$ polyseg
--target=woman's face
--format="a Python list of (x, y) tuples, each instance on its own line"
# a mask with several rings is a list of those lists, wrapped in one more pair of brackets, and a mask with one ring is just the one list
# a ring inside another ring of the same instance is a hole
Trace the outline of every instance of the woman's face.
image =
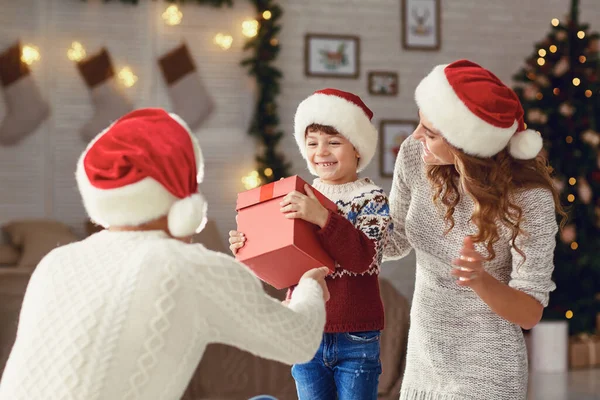
[(423, 151), (422, 158), (425, 164), (432, 165), (454, 165), (454, 158), (449, 145), (443, 137), (440, 132), (434, 129), (430, 121), (419, 111), (420, 123), (412, 135), (416, 139), (422, 143)]

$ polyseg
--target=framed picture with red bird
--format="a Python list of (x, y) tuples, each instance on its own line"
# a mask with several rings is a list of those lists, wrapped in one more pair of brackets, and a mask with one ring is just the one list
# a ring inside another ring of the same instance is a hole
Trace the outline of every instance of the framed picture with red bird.
[(311, 77), (347, 78), (352, 79), (358, 79), (360, 71), (359, 61), (360, 47), (360, 40), (358, 36), (323, 34), (306, 34), (305, 39), (305, 75)]

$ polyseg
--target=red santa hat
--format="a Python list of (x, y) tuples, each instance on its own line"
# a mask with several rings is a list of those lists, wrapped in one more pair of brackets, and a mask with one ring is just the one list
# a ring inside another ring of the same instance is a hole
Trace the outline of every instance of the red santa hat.
[(176, 237), (185, 237), (200, 231), (206, 222), (206, 203), (198, 190), (198, 184), (203, 180), (203, 157), (197, 141), (183, 120), (175, 114), (170, 114), (161, 109), (148, 108), (134, 111), (122, 117), (91, 141), (79, 159), (76, 172), (76, 178), (85, 208), (91, 219), (104, 227), (117, 226), (137, 226), (167, 215), (169, 232)]
[[(296, 111), (294, 124), (295, 138), (303, 157), (307, 159), (305, 140), (306, 128), (313, 123), (333, 127), (353, 144), (360, 156), (356, 172), (362, 171), (369, 163), (376, 152), (378, 136), (377, 130), (371, 122), (373, 113), (357, 95), (336, 89), (328, 88), (317, 91), (301, 102)], [(317, 174), (308, 162), (308, 167), (313, 176)]]
[(507, 146), (511, 155), (517, 159), (534, 159), (542, 148), (543, 142), (539, 133), (525, 128), (523, 117), (524, 112), (518, 97), (514, 91), (505, 85), (491, 72), (468, 60), (460, 60), (447, 65), (437, 65), (419, 84), (415, 93), (416, 102), (420, 110), (449, 143), (471, 155), (482, 157), (492, 157)]

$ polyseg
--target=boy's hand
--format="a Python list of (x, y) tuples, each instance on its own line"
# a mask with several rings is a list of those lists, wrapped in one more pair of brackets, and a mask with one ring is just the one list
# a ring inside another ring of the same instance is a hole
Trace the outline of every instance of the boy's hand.
[(297, 191), (293, 191), (286, 195), (280, 203), (281, 207), (281, 212), (285, 213), (285, 217), (293, 219), (299, 218), (317, 225), (322, 228), (326, 225), (329, 216), (329, 212), (318, 200), (308, 185), (305, 185), (305, 189), (307, 196)]
[(233, 230), (229, 232), (229, 241), (230, 245), (229, 247), (231, 251), (234, 255), (237, 253), (238, 249), (244, 246), (246, 239), (245, 235), (242, 232), (234, 231)]

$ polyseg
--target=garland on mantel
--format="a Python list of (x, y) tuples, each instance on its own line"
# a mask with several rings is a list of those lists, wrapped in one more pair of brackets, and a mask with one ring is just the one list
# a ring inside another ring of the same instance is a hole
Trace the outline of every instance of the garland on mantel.
[[(278, 129), (279, 122), (278, 109), (276, 99), (280, 92), (280, 86), (279, 82), (282, 77), (282, 72), (273, 66), (280, 50), (277, 34), (281, 31), (281, 26), (278, 22), (282, 14), (282, 10), (275, 0), (249, 0), (254, 4), (257, 14), (256, 20), (260, 23), (257, 35), (248, 39), (244, 46), (244, 50), (253, 49), (252, 55), (242, 60), (240, 64), (248, 69), (248, 74), (255, 77), (258, 91), (254, 114), (247, 134), (256, 138), (259, 144), (258, 153), (256, 157), (257, 170), (262, 184), (272, 182), (288, 176), (290, 165), (282, 154), (277, 152), (276, 149), (284, 133)], [(225, 6), (231, 7), (234, 0), (164, 0), (170, 3), (195, 3), (219, 8)], [(139, 0), (117, 0), (123, 3), (138, 4)], [(267, 10), (271, 15), (264, 15)], [(104, 0), (104, 2), (110, 2), (115, 0)]]

